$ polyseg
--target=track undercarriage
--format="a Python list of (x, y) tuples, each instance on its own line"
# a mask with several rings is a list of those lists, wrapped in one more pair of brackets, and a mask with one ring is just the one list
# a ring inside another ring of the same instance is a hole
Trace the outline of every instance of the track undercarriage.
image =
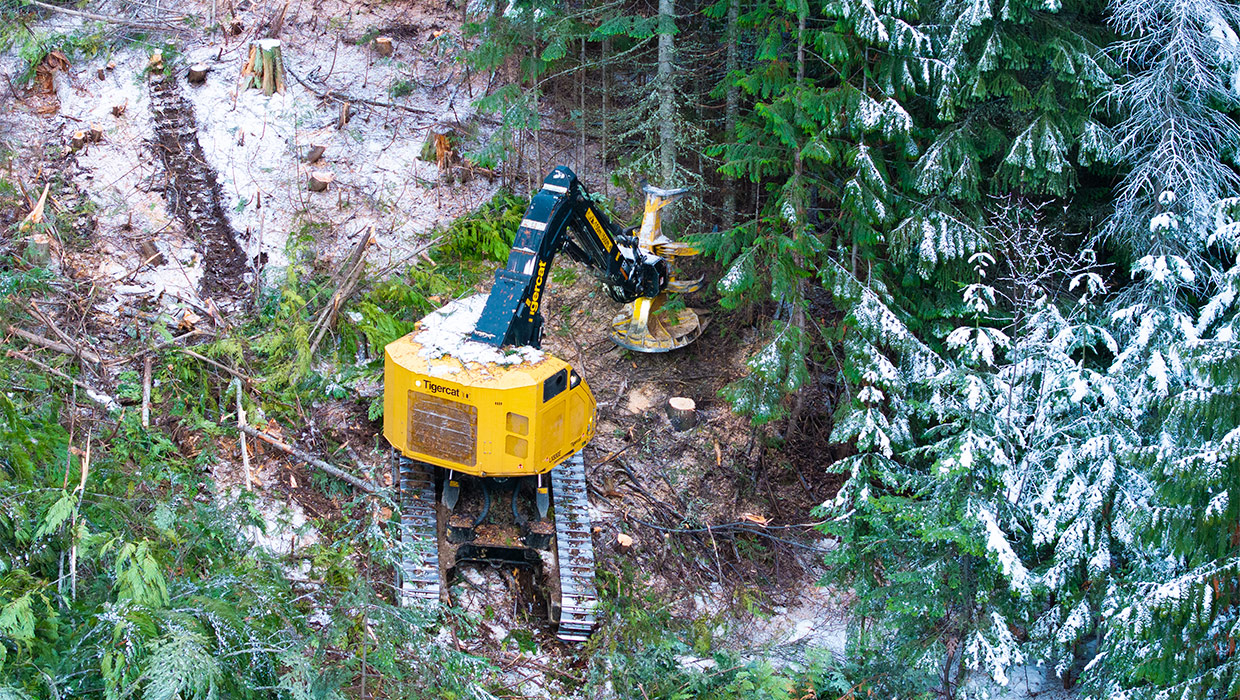
[(579, 452), (539, 479), (533, 476), (505, 479), (463, 477), (402, 456), (393, 451), (393, 483), (398, 484), (403, 558), (398, 570), (398, 588), (402, 604), (439, 604), (454, 568), (467, 563), (530, 569), (534, 580), (545, 583), (548, 618), (557, 625), (557, 637), (565, 642), (585, 641), (595, 626), (598, 599), (594, 581), (595, 567), (583, 461)]

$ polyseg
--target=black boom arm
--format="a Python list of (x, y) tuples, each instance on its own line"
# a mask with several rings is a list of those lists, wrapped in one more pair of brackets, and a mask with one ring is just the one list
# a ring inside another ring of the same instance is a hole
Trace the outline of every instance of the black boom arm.
[(495, 282), (471, 339), (496, 346), (540, 346), (543, 319), (540, 311), (547, 278), (556, 255), (562, 250), (575, 260), (586, 265), (602, 278), (609, 296), (617, 302), (626, 303), (641, 297), (654, 297), (665, 289), (668, 283), (668, 267), (663, 258), (639, 250), (632, 238), (624, 235), (591, 200), (587, 191), (568, 167), (558, 165), (545, 179), (542, 187), (533, 197), (518, 230), (505, 267), (496, 271)]

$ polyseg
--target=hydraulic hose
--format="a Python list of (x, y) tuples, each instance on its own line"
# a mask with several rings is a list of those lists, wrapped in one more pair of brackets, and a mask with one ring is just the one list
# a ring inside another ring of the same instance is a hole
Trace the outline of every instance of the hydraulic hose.
[(475, 519), (473, 523), (474, 529), (484, 522), (489, 514), (491, 503), (491, 499), (490, 490), (487, 479), (484, 478), (479, 480), (482, 487), (483, 499), (484, 499), (482, 511)]

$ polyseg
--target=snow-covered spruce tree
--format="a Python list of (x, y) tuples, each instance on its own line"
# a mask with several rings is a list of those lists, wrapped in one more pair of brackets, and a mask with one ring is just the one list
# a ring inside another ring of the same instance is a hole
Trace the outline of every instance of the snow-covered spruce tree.
[[(1112, 99), (1125, 117), (1118, 128), (1119, 155), (1129, 169), (1118, 191), (1115, 212), (1105, 232), (1132, 260), (1147, 255), (1177, 255), (1190, 261), (1196, 269), (1206, 254), (1205, 239), (1211, 229), (1211, 213), (1214, 203), (1240, 189), (1240, 179), (1236, 172), (1236, 144), (1240, 142), (1240, 128), (1231, 116), (1240, 106), (1240, 5), (1222, 0), (1111, 0), (1111, 22), (1128, 40), (1118, 43), (1113, 52), (1129, 76), (1113, 91)], [(1183, 227), (1149, 229), (1146, 225), (1163, 209), (1182, 218)], [(1175, 192), (1175, 202), (1160, 205), (1155, 200), (1164, 192)]]
[[(1089, 655), (1106, 594), (1145, 549), (1135, 535), (1150, 487), (1141, 472), (1126, 468), (1122, 456), (1138, 441), (1126, 387), (1106, 371), (1119, 349), (1095, 303), (1105, 290), (1088, 257), (1063, 259), (1040, 233), (1009, 217), (987, 237), (1004, 243), (1026, 260), (1002, 266), (1009, 278), (982, 277), (964, 289), (975, 322), (956, 329), (946, 340), (956, 359), (938, 356), (919, 342), (875, 294), (855, 284), (836, 284), (836, 296), (853, 308), (845, 341), (849, 363), (866, 369), (853, 402), (841, 409), (834, 439), (855, 443), (860, 453), (834, 466), (850, 476), (836, 500), (824, 506), (838, 518), (828, 527), (845, 541), (833, 558), (832, 579), (852, 586), (859, 596), (858, 612), (875, 622), (861, 639), (880, 658), (897, 658), (933, 677), (940, 692), (958, 691), (970, 668), (983, 668), (995, 681), (1004, 683), (1009, 666), (1025, 661), (1046, 662), (1069, 683)], [(974, 257), (980, 272), (991, 268), (989, 255), (981, 252)], [(996, 314), (1012, 338), (983, 320)], [(1006, 300), (988, 282), (1013, 292)], [(1056, 304), (1051, 295), (1062, 286), (1066, 293)], [(1052, 277), (1037, 267), (1057, 267)]]
[(894, 690), (919, 678), (944, 697), (958, 697), (971, 669), (982, 667), (999, 682), (1006, 682), (1007, 669), (1025, 658), (1011, 629), (1026, 626), (1021, 600), (1033, 596), (1036, 578), (1022, 563), (1023, 544), (1010, 542), (1006, 532), (1025, 530), (1020, 511), (1002, 497), (1003, 485), (1013, 469), (1017, 447), (1001, 407), (1010, 394), (997, 371), (1009, 336), (987, 322), (996, 294), (983, 275), (994, 259), (984, 252), (973, 255), (979, 278), (964, 289), (964, 301), (973, 312), (973, 324), (956, 329), (946, 342), (953, 359), (939, 356), (915, 338), (870, 289), (864, 289), (837, 270), (836, 296), (852, 297), (854, 336), (846, 341), (851, 361), (865, 368), (863, 387), (850, 406), (842, 408), (833, 439), (856, 443), (860, 453), (834, 466), (848, 471), (848, 480), (836, 498), (823, 506), (834, 518), (827, 530), (841, 536), (845, 543), (831, 559), (833, 580), (850, 584), (858, 593), (858, 619), (873, 618), (869, 633), (857, 636), (866, 657), (895, 660), (916, 676), (894, 679)]
[(875, 252), (897, 215), (899, 182), (915, 149), (912, 118), (903, 105), (928, 79), (929, 39), (916, 28), (917, 5), (899, 0), (875, 3), (868, 0), (832, 0), (819, 12), (804, 3), (760, 2), (740, 18), (745, 32), (757, 43), (754, 59), (741, 76), (730, 76), (750, 104), (737, 121), (735, 142), (721, 144), (712, 152), (724, 158), (723, 173), (758, 185), (762, 190), (754, 216), (735, 228), (701, 240), (702, 247), (729, 266), (718, 286), (727, 309), (765, 297), (778, 302), (775, 328), (750, 363), (751, 374), (725, 390), (735, 409), (759, 424), (789, 416), (789, 432), (794, 430), (803, 395), (788, 403), (785, 398), (798, 392), (808, 378), (807, 354), (814, 341), (813, 324), (806, 321), (806, 283), (831, 260), (844, 260), (855, 273), (859, 260), (870, 266), (882, 258)]
[[(1134, 328), (1115, 368), (1133, 387), (1138, 406), (1142, 409), (1144, 445), (1131, 451), (1123, 468), (1148, 474), (1155, 485), (1150, 496), (1149, 518), (1141, 525), (1141, 541), (1152, 555), (1108, 593), (1107, 630), (1089, 681), (1095, 697), (1168, 698), (1228, 698), (1240, 695), (1240, 658), (1236, 654), (1236, 639), (1240, 634), (1240, 400), (1240, 256), (1240, 199), (1228, 199), (1216, 205), (1210, 234), (1186, 234), (1186, 238), (1227, 250), (1233, 266), (1201, 283), (1181, 257), (1148, 255), (1135, 266), (1147, 289), (1141, 296), (1162, 301), (1115, 314)], [(1198, 312), (1187, 314), (1179, 300), (1186, 288), (1209, 289)], [(1191, 227), (1191, 223), (1178, 215), (1157, 215), (1155, 226)]]
[(944, 0), (934, 3), (925, 31), (933, 37), (936, 62), (932, 93), (938, 122), (915, 167), (912, 185), (921, 204), (907, 212), (892, 235), (893, 250), (901, 261), (928, 277), (943, 260), (967, 258), (983, 241), (985, 194), (1013, 193), (1031, 197), (1064, 197), (1072, 193), (1080, 183), (1079, 170), (1114, 157), (1108, 131), (1091, 117), (1094, 103), (1109, 87), (1116, 67), (1101, 54), (1103, 0)]

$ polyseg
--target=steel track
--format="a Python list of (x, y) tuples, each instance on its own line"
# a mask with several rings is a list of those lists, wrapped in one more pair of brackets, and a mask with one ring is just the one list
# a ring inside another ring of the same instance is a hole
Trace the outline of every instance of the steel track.
[(560, 614), (557, 638), (569, 642), (581, 642), (587, 640), (595, 625), (598, 596), (594, 581), (595, 567), (584, 465), (581, 453), (579, 452), (551, 471), (552, 491), (555, 506), (556, 556), (560, 587)]
[[(559, 615), (557, 637), (566, 642), (586, 641), (595, 627), (598, 596), (594, 581), (595, 565), (583, 458), (580, 452), (551, 471), (552, 494), (555, 506), (556, 561), (559, 579)], [(433, 473), (429, 466), (401, 456), (394, 456), (394, 477), (399, 479), (402, 549), (404, 553), (399, 570), (400, 603), (407, 606), (421, 600), (435, 605), (440, 602), (442, 575), (438, 553), (437, 500)]]
[(399, 569), (400, 603), (405, 606), (420, 600), (437, 605), (440, 601), (441, 581), (438, 546), (437, 517), (435, 484), (431, 470), (427, 465), (402, 456), (397, 458), (400, 491), (402, 560)]

